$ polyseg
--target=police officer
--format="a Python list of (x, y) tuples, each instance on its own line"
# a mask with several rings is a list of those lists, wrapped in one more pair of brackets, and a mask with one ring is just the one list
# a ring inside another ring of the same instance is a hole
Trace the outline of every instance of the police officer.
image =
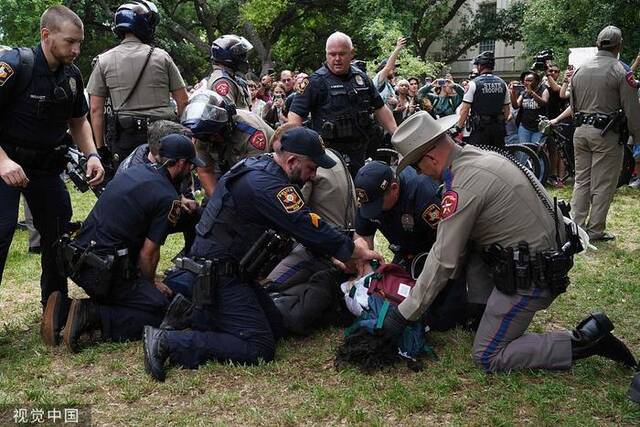
[[(133, 0), (120, 6), (115, 13), (113, 31), (121, 41), (119, 45), (100, 55), (95, 62), (87, 87), (90, 98), (92, 127), (97, 146), (104, 146), (105, 130), (112, 140), (106, 142), (114, 155), (114, 165), (116, 169), (120, 161), (124, 160), (136, 147), (146, 142), (148, 124), (159, 119), (177, 120), (188, 100), (185, 84), (176, 65), (166, 51), (152, 45), (159, 16), (156, 6), (148, 0)], [(113, 116), (105, 116), (105, 98), (110, 98), (113, 110)], [(173, 98), (177, 106), (177, 115), (170, 101), (169, 94)]]
[(364, 238), (369, 244), (370, 248), (374, 248), (374, 235), (379, 229), (389, 243), (394, 256), (393, 262), (401, 265), (409, 271), (413, 260), (416, 255), (429, 251), (435, 240), (437, 227), (440, 217), (440, 199), (438, 193), (438, 184), (428, 176), (418, 175), (413, 168), (404, 169), (396, 178), (391, 168), (385, 163), (378, 161), (372, 161), (359, 170), (354, 181), (359, 204), (355, 224), (356, 235)]
[(469, 82), (468, 89), (464, 95), (459, 117), (456, 127), (457, 131), (462, 131), (466, 121), (470, 119), (471, 131), (469, 142), (474, 145), (486, 145), (500, 147), (504, 147), (506, 134), (505, 125), (510, 113), (510, 95), (504, 80), (492, 74), (495, 64), (494, 52), (486, 50), (476, 57), (473, 64), (477, 67), (479, 75)]
[(246, 82), (242, 76), (249, 71), (248, 53), (253, 47), (250, 42), (243, 37), (235, 35), (223, 35), (213, 42), (211, 48), (211, 58), (213, 65), (213, 70), (208, 79), (206, 89), (212, 90), (224, 98), (238, 109), (250, 110), (251, 102), (251, 97)]
[(614, 326), (603, 313), (593, 314), (578, 325), (573, 332), (525, 333), (535, 313), (548, 307), (569, 284), (568, 273), (572, 265), (573, 254), (582, 249), (574, 223), (565, 227), (562, 214), (543, 187), (527, 169), (496, 153), (482, 150), (471, 145), (459, 146), (447, 135), (447, 129), (455, 123), (455, 117), (446, 117), (436, 121), (428, 113), (420, 112), (411, 117), (400, 126), (391, 141), (403, 157), (398, 167), (400, 171), (410, 165), (417, 165), (421, 172), (446, 184), (442, 200), (442, 214), (436, 241), (415, 286), (404, 301), (391, 309), (384, 322), (382, 335), (388, 339), (399, 336), (407, 319), (415, 320), (429, 307), (440, 290), (456, 272), (463, 254), (467, 251), (469, 268), (467, 276), (469, 295), (487, 303), (473, 343), (474, 360), (487, 372), (532, 368), (568, 369), (575, 360), (594, 355), (601, 355), (634, 367), (636, 361), (624, 344), (610, 333)]
[(87, 157), (87, 172), (90, 185), (97, 185), (102, 181), (104, 172), (91, 135), (91, 129), (86, 117), (88, 109), (83, 92), (83, 81), (80, 71), (72, 62), (78, 57), (84, 36), (82, 22), (76, 14), (64, 6), (55, 6), (46, 10), (41, 17), (41, 43), (35, 47), (14, 49), (0, 53), (0, 281), (16, 224), (20, 194), (24, 196), (31, 209), (35, 227), (40, 232), (42, 254), (41, 299), (43, 306), (51, 292), (58, 290), (66, 295), (67, 289), (66, 279), (58, 273), (52, 245), (68, 225), (72, 212), (69, 194), (59, 176), (66, 163), (65, 157), (68, 145), (68, 129), (73, 140)]
[(380, 256), (369, 250), (361, 239), (355, 242), (332, 227), (307, 207), (298, 187), (314, 177), (317, 167), (331, 168), (335, 163), (325, 154), (319, 134), (305, 128), (295, 128), (283, 134), (280, 150), (273, 155), (250, 158), (238, 164), (222, 178), (197, 227), (197, 236), (191, 255), (213, 261), (215, 267), (211, 269), (215, 282), (213, 305), (204, 305), (204, 310), (195, 310), (190, 319), (211, 319), (207, 321), (191, 322), (192, 330), (161, 330), (146, 326), (144, 342), (145, 368), (155, 379), (165, 380), (164, 362), (168, 359), (188, 368), (195, 368), (209, 360), (229, 360), (241, 363), (256, 363), (261, 360), (272, 361), (275, 349), (275, 307), (264, 291), (254, 281), (256, 277), (245, 277), (251, 271), (241, 270), (240, 262), (254, 243), (270, 228), (289, 233), (304, 245), (321, 253), (330, 254), (342, 261), (369, 260)]
[(348, 158), (350, 173), (354, 176), (363, 165), (369, 140), (376, 134), (376, 126), (371, 117), (371, 112), (388, 133), (393, 134), (397, 126), (392, 113), (385, 105), (377, 90), (367, 75), (349, 63), (353, 58), (353, 46), (350, 37), (343, 33), (335, 32), (326, 41), (326, 63), (301, 83), (299, 93), (293, 101), (288, 117), (289, 122), (300, 125), (311, 112), (311, 128), (318, 132), (329, 146)]
[[(290, 333), (298, 335), (306, 335), (332, 321), (336, 316), (339, 303), (339, 284), (346, 279), (340, 271), (336, 269), (328, 258), (318, 256), (299, 243), (272, 271), (267, 278), (268, 290), (282, 316), (284, 328)], [(337, 152), (326, 148), (326, 155), (336, 163), (331, 169), (318, 168), (314, 178), (306, 183), (301, 190), (304, 200), (313, 212), (345, 233), (352, 233), (356, 208), (356, 199), (353, 181), (343, 158)], [(288, 123), (276, 129), (271, 142), (274, 151), (279, 151), (282, 134), (298, 126)]]
[[(69, 243), (62, 242), (61, 254), (65, 268), (72, 279), (88, 293), (90, 299), (74, 299), (71, 304), (64, 328), (63, 340), (66, 347), (73, 352), (80, 351), (82, 335), (98, 330), (102, 331), (102, 338), (106, 340), (121, 341), (141, 338), (143, 325), (159, 325), (172, 292), (166, 285), (156, 280), (156, 270), (160, 255), (160, 247), (164, 242), (172, 226), (176, 224), (184, 209), (193, 209), (181, 202), (175, 187), (200, 162), (190, 139), (183, 135), (173, 134), (161, 139), (157, 165), (135, 165), (114, 178), (93, 208), (75, 240)], [(47, 343), (55, 343), (57, 338), (56, 324), (60, 323), (58, 317), (64, 315), (62, 296), (58, 291), (49, 297), (43, 337)]]
[(624, 66), (616, 59), (622, 48), (622, 33), (616, 26), (607, 26), (599, 34), (596, 41), (598, 52), (593, 60), (581, 66), (572, 77), (570, 98), (576, 129), (574, 136), (575, 164), (575, 184), (571, 202), (573, 216), (577, 224), (586, 229), (592, 240), (612, 240), (614, 236), (606, 232), (606, 217), (618, 182), (618, 173), (611, 173), (620, 170), (623, 159), (623, 148), (619, 139), (619, 122), (623, 117), (615, 115), (623, 109), (629, 131), (635, 141), (640, 141), (640, 106), (638, 101), (637, 90), (627, 83)]
[(197, 170), (199, 179), (208, 198), (213, 194), (218, 178), (239, 161), (245, 158), (269, 152), (269, 141), (273, 134), (273, 130), (257, 115), (247, 110), (238, 110), (225, 98), (210, 90), (205, 90), (199, 92), (192, 97), (181, 119), (182, 124), (190, 130), (196, 140), (196, 148), (205, 165)]

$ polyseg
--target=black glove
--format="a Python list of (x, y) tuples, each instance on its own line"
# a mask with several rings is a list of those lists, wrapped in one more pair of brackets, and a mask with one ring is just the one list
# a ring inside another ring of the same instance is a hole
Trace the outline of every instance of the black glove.
[(390, 342), (398, 339), (403, 333), (408, 322), (399, 311), (397, 305), (390, 304), (389, 308), (387, 312), (379, 335), (386, 341)]

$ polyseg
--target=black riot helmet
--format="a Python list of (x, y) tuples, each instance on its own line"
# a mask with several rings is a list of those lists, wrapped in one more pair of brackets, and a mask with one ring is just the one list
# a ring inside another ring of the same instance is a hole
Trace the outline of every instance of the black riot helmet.
[(474, 59), (473, 65), (475, 65), (493, 69), (495, 65), (495, 57), (493, 51), (484, 51)]
[(235, 71), (239, 71), (245, 73), (249, 71), (248, 53), (253, 47), (251, 43), (243, 37), (235, 35), (224, 35), (213, 41), (211, 48), (211, 58), (213, 63), (223, 65), (228, 67)]
[(122, 40), (127, 32), (131, 32), (144, 43), (152, 43), (154, 36), (156, 27), (159, 22), (159, 15), (157, 7), (151, 1), (145, 0), (133, 0), (120, 6), (115, 13), (113, 31)]
[(183, 112), (181, 119), (181, 124), (191, 130), (194, 137), (202, 140), (206, 140), (216, 134), (224, 136), (225, 132), (233, 130), (233, 118), (236, 114), (236, 110), (234, 105), (229, 103), (222, 97), (216, 93), (210, 90), (202, 90), (193, 94)]

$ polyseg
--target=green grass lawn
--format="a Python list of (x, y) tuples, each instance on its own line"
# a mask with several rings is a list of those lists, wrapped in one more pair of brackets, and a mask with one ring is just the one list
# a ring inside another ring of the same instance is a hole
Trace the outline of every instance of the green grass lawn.
[[(594, 425), (640, 425), (640, 406), (628, 402), (625, 395), (633, 373), (605, 359), (593, 358), (579, 362), (572, 370), (565, 372), (526, 371), (509, 374), (487, 375), (474, 365), (471, 355), (472, 335), (461, 329), (429, 336), (441, 360), (428, 363), (421, 373), (410, 372), (402, 365), (369, 376), (350, 369), (337, 372), (333, 366), (334, 351), (342, 332), (336, 329), (323, 331), (308, 339), (290, 339), (279, 344), (275, 362), (253, 367), (211, 363), (196, 371), (171, 369), (165, 383), (155, 383), (144, 373), (141, 343), (104, 344), (73, 355), (60, 348), (50, 349), (40, 342), (39, 257), (27, 254), (27, 233), (19, 230), (15, 235), (0, 291), (0, 405), (60, 406), (91, 405), (93, 423), (103, 425), (289, 425), (312, 424), (407, 425)], [(531, 329), (536, 332), (572, 327), (590, 311), (604, 309), (616, 324), (615, 332), (640, 356), (640, 195), (638, 191), (626, 188), (617, 193), (610, 213), (609, 230), (619, 236), (615, 242), (599, 245), (599, 251), (580, 255), (572, 272), (572, 286), (550, 308), (537, 314)], [(92, 194), (80, 195), (71, 189), (76, 219), (84, 219), (95, 199)], [(171, 237), (163, 250), (162, 267), (168, 266), (168, 259), (181, 247), (179, 237)], [(70, 284), (72, 296), (82, 296), (82, 290)], [(569, 199), (570, 189), (555, 192), (561, 198)]]

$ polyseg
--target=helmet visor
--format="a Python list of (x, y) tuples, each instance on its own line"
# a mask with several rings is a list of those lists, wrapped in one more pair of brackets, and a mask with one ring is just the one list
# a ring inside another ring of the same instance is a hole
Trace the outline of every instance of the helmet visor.
[(183, 123), (192, 123), (196, 121), (204, 121), (225, 124), (229, 119), (228, 113), (224, 108), (214, 105), (209, 102), (209, 96), (203, 93), (195, 96), (186, 107), (182, 115), (181, 122)]

